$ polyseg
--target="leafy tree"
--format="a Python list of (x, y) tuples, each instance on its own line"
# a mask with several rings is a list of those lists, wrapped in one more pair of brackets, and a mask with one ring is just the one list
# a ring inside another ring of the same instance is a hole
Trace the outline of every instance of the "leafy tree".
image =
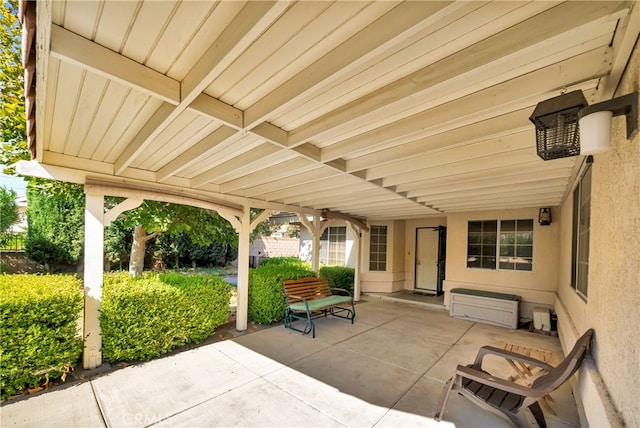
[(141, 275), (144, 267), (144, 257), (147, 242), (162, 233), (172, 236), (183, 234), (187, 235), (193, 243), (204, 246), (209, 245), (214, 242), (237, 246), (237, 237), (234, 229), (226, 220), (214, 212), (199, 208), (188, 206), (155, 201), (144, 201), (141, 206), (126, 213), (125, 225), (133, 228), (133, 239), (130, 256), (129, 273), (133, 275)]
[[(75, 264), (81, 260), (84, 244), (84, 203), (82, 185), (54, 185), (49, 188), (45, 187), (31, 188), (27, 189), (27, 199), (28, 203), (27, 212), (28, 227), (25, 242), (25, 252), (28, 257), (51, 268), (56, 264), (64, 263)], [(61, 188), (65, 188), (67, 192), (60, 192)]]
[(19, 21), (17, 17), (17, 0), (4, 0), (0, 8), (0, 39), (2, 43), (2, 49), (0, 53), (0, 87), (2, 94), (0, 113), (0, 129), (2, 150), (0, 150), (0, 163), (5, 165), (4, 173), (10, 174), (14, 172), (11, 165), (19, 160), (30, 158), (26, 140), (26, 128), (24, 90), (24, 74), (21, 59), (21, 30)]
[(114, 266), (121, 270), (127, 265), (131, 247), (132, 229), (126, 227), (123, 218), (116, 218), (109, 226), (105, 228), (104, 235), (104, 254), (106, 265), (106, 269), (109, 270)]
[(18, 210), (15, 201), (16, 194), (14, 190), (8, 189), (4, 187), (0, 187), (0, 232), (4, 232), (14, 223), (18, 220)]

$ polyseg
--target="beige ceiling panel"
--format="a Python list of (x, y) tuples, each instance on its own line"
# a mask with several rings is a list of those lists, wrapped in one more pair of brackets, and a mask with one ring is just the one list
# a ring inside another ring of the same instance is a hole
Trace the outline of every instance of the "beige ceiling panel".
[[(396, 5), (392, 2), (334, 2), (309, 25), (296, 35), (295, 39), (284, 46), (278, 57), (269, 60), (255, 69), (251, 75), (264, 80), (261, 86), (261, 90), (252, 92), (236, 103), (241, 109), (247, 109), (252, 106), (272, 92), (277, 90), (284, 92), (283, 99), (293, 95), (292, 87), (305, 83), (302, 78), (299, 83), (278, 89), (294, 77), (304, 72), (318, 62), (321, 57), (329, 54), (347, 39), (365, 27), (381, 17)], [(331, 61), (324, 61), (328, 67), (333, 67)], [(265, 75), (269, 78), (264, 81)]]
[(103, 6), (103, 2), (93, 1), (65, 1), (64, 17), (62, 25), (69, 30), (86, 38), (90, 39), (94, 38)]
[(134, 21), (124, 43), (121, 53), (125, 56), (132, 59), (141, 64), (145, 65), (166, 28), (168, 22), (176, 11), (178, 3), (169, 1), (144, 1), (141, 5), (134, 19)]
[(443, 175), (453, 175), (471, 172), (472, 171), (485, 171), (490, 174), (492, 169), (513, 165), (524, 164), (532, 162), (543, 162), (536, 155), (534, 149), (523, 149), (510, 152), (495, 154), (489, 154), (485, 156), (439, 166), (417, 170), (405, 173), (400, 172), (394, 175), (384, 177), (382, 180), (385, 187), (396, 186), (404, 183), (442, 176)]
[(188, 171), (194, 175), (188, 175), (192, 180), (192, 186), (197, 187), (210, 181), (213, 177), (206, 181), (204, 176), (198, 179), (198, 176), (203, 175), (215, 167), (231, 160), (235, 157), (248, 152), (262, 145), (263, 141), (259, 137), (249, 134), (242, 135), (236, 134), (222, 144), (217, 145), (213, 150), (208, 153), (206, 157), (201, 157)]
[(95, 117), (78, 151), (77, 156), (87, 159), (93, 159), (94, 155), (101, 143), (104, 139), (106, 134), (111, 128), (118, 114), (120, 108), (126, 100), (131, 90), (127, 87), (112, 81), (106, 81), (97, 110), (95, 112)]
[[(318, 136), (318, 132), (331, 131), (320, 135), (324, 141), (348, 137), (347, 131), (353, 131), (354, 124), (347, 125), (348, 121), (357, 119), (359, 132), (364, 132), (372, 124), (383, 124), (434, 106), (458, 97), (518, 76), (558, 61), (565, 57), (575, 55), (593, 48), (584, 45), (593, 38), (608, 33), (610, 41), (615, 20), (609, 20), (605, 27), (600, 20), (576, 32), (574, 27), (583, 25), (587, 20), (602, 16), (617, 7), (616, 3), (610, 3), (606, 9), (599, 5), (590, 5), (590, 15), (573, 13), (577, 7), (584, 8), (584, 5), (571, 4), (563, 5), (564, 10), (552, 10), (485, 40), (461, 50), (378, 91), (373, 92), (364, 97), (292, 131), (292, 142), (296, 143)], [(541, 42), (545, 33), (560, 34), (555, 40)], [(573, 53), (565, 52), (571, 45), (581, 50)], [(493, 31), (501, 30), (491, 22), (489, 28)], [(480, 71), (474, 75), (467, 72), (475, 68)], [(553, 52), (561, 52), (562, 58), (554, 57)], [(445, 43), (445, 50), (456, 43)], [(373, 114), (377, 110), (381, 110), (378, 115)], [(427, 105), (422, 100), (430, 100)], [(534, 27), (540, 34), (533, 32)], [(502, 6), (506, 3), (495, 3)]]
[(62, 62), (57, 73), (57, 80), (55, 92), (55, 98), (52, 102), (54, 113), (51, 119), (54, 125), (51, 132), (48, 150), (58, 153), (63, 153), (74, 116), (78, 108), (78, 101), (81, 91), (81, 85), (86, 72), (78, 67)]
[(179, 116), (152, 142), (148, 151), (149, 155), (140, 157), (132, 166), (143, 169), (154, 171), (158, 169), (165, 164), (167, 160), (175, 157), (177, 153), (182, 153), (204, 138), (220, 125), (208, 118), (187, 110)]
[(316, 163), (303, 158), (297, 158), (282, 162), (269, 169), (250, 174), (238, 179), (232, 180), (220, 185), (220, 192), (227, 193), (238, 194), (243, 195), (241, 189), (250, 188), (262, 183), (277, 180), (286, 177), (294, 177), (291, 179), (295, 180), (295, 176), (313, 169), (316, 167)]
[(461, 192), (452, 192), (448, 194), (432, 195), (425, 197), (419, 197), (416, 201), (430, 205), (439, 205), (457, 201), (466, 201), (470, 202), (476, 200), (498, 198), (510, 198), (535, 195), (538, 196), (553, 193), (563, 192), (566, 187), (567, 180), (544, 180), (538, 183), (526, 185), (522, 185), (517, 183), (496, 187), (492, 187), (480, 190), (476, 189), (471, 191)]
[(566, 177), (570, 177), (574, 164), (574, 160), (570, 158), (559, 159), (552, 162), (546, 163), (539, 159), (517, 164), (509, 164), (505, 166), (488, 169), (476, 169), (461, 173), (457, 173), (446, 168), (441, 168), (431, 174), (423, 173), (421, 179), (416, 181), (410, 181), (396, 185), (395, 190), (399, 192), (408, 192), (411, 196), (415, 196), (411, 191), (435, 187), (443, 187), (461, 185), (467, 185), (470, 183), (482, 182), (482, 180), (498, 180), (502, 177), (510, 181), (512, 176), (517, 177), (522, 174), (527, 174), (533, 177), (538, 177), (555, 173), (560, 174), (564, 173)]
[(81, 148), (85, 145), (95, 145), (95, 140), (88, 142), (89, 132), (95, 122), (99, 108), (103, 101), (106, 92), (108, 88), (108, 83), (107, 79), (92, 73), (86, 71), (81, 82), (81, 91), (78, 100), (78, 106), (74, 116), (72, 122), (64, 153), (73, 156), (77, 156)]
[(509, 135), (523, 130), (530, 129), (530, 122), (528, 118), (531, 113), (531, 109), (527, 108), (451, 130), (447, 132), (429, 136), (398, 146), (379, 150), (372, 153), (347, 160), (346, 164), (348, 173), (384, 165), (431, 152), (437, 152), (487, 139)]
[(444, 128), (457, 127), (516, 109), (521, 109), (527, 106), (534, 106), (537, 102), (534, 95), (543, 92), (550, 86), (560, 89), (566, 86), (567, 82), (575, 83), (589, 80), (605, 74), (610, 64), (600, 62), (606, 55), (606, 49), (598, 49), (560, 63), (458, 99), (357, 136), (326, 147), (322, 151), (322, 160), (329, 160), (341, 157), (349, 158), (373, 152), (377, 149), (402, 144), (427, 133), (430, 128), (442, 132)]
[(136, 16), (139, 9), (142, 5), (142, 2), (130, 1), (124, 2), (104, 2), (98, 25), (95, 34), (94, 41), (99, 44), (110, 49), (115, 52), (121, 52), (123, 48), (124, 43), (127, 39), (129, 30)]
[(258, 171), (271, 168), (273, 165), (295, 158), (295, 155), (281, 151), (278, 147), (268, 143), (259, 142), (253, 149), (237, 155), (230, 159), (211, 168), (192, 180), (194, 186), (198, 186), (200, 182), (209, 182), (218, 184), (233, 180)]
[(103, 160), (109, 163), (114, 163), (131, 141), (149, 121), (161, 105), (161, 101), (155, 99), (146, 95), (132, 90), (129, 93), (125, 101), (118, 109), (117, 115), (112, 125), (102, 141), (94, 156), (98, 160)]
[(359, 183), (352, 177), (342, 175), (338, 175), (304, 184), (300, 184), (291, 187), (266, 194), (265, 197), (268, 200), (279, 200), (286, 197), (294, 197), (306, 195), (316, 192), (323, 191), (333, 188), (336, 190), (336, 194), (349, 185)]
[[(476, 192), (494, 188), (498, 186), (505, 186), (540, 185), (546, 185), (560, 181), (566, 184), (571, 173), (571, 169), (561, 168), (548, 171), (539, 171), (536, 173), (516, 174), (504, 176), (496, 174), (492, 174), (482, 179), (478, 179), (460, 183), (449, 183), (444, 180), (440, 181), (444, 183), (438, 186), (434, 186), (429, 184), (420, 186), (410, 190), (406, 191), (408, 197), (414, 197), (419, 199), (429, 197), (436, 195), (451, 194), (458, 192)], [(404, 191), (399, 188), (406, 186), (396, 186), (396, 191)]]
[(245, 1), (237, 0), (239, 1), (223, 1), (215, 3), (215, 7), (204, 22), (201, 27), (195, 29), (196, 31), (193, 37), (181, 53), (179, 58), (168, 71), (167, 75), (177, 80), (182, 81), (198, 59), (203, 55), (218, 38), (220, 35), (229, 25), (246, 4)]
[(300, 185), (304, 185), (342, 173), (335, 170), (332, 171), (322, 166), (318, 165), (307, 171), (296, 175), (295, 177), (289, 176), (275, 180), (270, 180), (249, 188), (245, 189), (245, 196), (249, 197), (264, 198), (266, 193), (268, 193), (293, 187)]
[(505, 136), (499, 138), (482, 141), (464, 145), (459, 145), (454, 148), (432, 152), (427, 152), (399, 162), (386, 164), (386, 165), (368, 169), (366, 173), (367, 180), (373, 180), (411, 171), (419, 170), (483, 157), (493, 154), (504, 153), (522, 150), (531, 151), (531, 139), (536, 137), (533, 128), (526, 131)]
[[(301, 40), (296, 37), (315, 19), (326, 9), (331, 6), (331, 2), (299, 2), (292, 5), (268, 30), (216, 79), (214, 84), (215, 88), (227, 88), (224, 92), (216, 92), (218, 97), (223, 98), (231, 104), (236, 104), (243, 98), (260, 86), (273, 75), (278, 74), (306, 50), (310, 49), (316, 41), (311, 37), (320, 38), (325, 34), (312, 33), (305, 41), (305, 46), (300, 46), (298, 50), (294, 50), (288, 43), (293, 40)], [(263, 93), (259, 96), (267, 95)]]
[[(351, 101), (358, 99), (380, 88), (414, 72), (494, 33), (517, 23), (524, 15), (529, 16), (545, 8), (550, 7), (551, 3), (544, 4), (540, 2), (526, 5), (517, 2), (497, 3), (470, 2), (457, 5), (457, 9), (450, 7), (447, 14), (436, 22), (423, 26), (420, 32), (409, 38), (392, 51), (388, 52), (386, 56), (378, 58), (358, 73), (342, 81), (323, 93), (323, 102), (306, 102), (303, 108), (297, 108), (281, 120), (296, 128)], [(307, 138), (311, 136), (295, 135), (299, 132), (294, 133), (296, 142), (301, 138)]]
[(168, 22), (147, 60), (146, 65), (159, 72), (166, 74), (173, 66), (181, 56), (184, 50), (191, 42), (195, 36), (195, 30), (200, 28), (216, 7), (216, 4), (206, 1), (183, 1), (178, 3), (177, 7)]

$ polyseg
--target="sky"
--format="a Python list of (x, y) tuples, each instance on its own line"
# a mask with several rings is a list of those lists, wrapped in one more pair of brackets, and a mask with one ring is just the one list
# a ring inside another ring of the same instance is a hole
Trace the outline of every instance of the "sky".
[(8, 189), (12, 189), (16, 191), (17, 196), (24, 196), (26, 193), (26, 182), (22, 178), (15, 176), (11, 176), (0, 173), (0, 186), (5, 187)]

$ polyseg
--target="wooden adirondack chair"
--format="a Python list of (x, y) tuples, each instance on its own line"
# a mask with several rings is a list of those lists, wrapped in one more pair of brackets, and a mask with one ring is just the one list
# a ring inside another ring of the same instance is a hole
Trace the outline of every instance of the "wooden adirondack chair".
[[(451, 391), (456, 391), (477, 405), (488, 410), (518, 427), (525, 425), (524, 411), (528, 408), (541, 428), (546, 428), (546, 422), (538, 401), (555, 390), (571, 377), (579, 368), (589, 347), (593, 333), (593, 329), (589, 329), (576, 343), (571, 351), (560, 364), (555, 367), (543, 362), (524, 355), (489, 346), (482, 347), (479, 351), (475, 361), (472, 365), (466, 366), (458, 365), (454, 376), (445, 385), (438, 412), (433, 416), (439, 421), (443, 416), (448, 398)], [(542, 368), (549, 373), (535, 379), (530, 386), (521, 385), (514, 382), (498, 378), (482, 370), (482, 363), (485, 356), (490, 354)]]

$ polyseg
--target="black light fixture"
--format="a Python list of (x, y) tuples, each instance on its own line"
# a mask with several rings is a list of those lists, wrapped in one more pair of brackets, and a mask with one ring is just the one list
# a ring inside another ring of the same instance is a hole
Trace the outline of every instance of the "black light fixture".
[(320, 221), (324, 222), (327, 221), (328, 221), (328, 211), (325, 209), (326, 210), (322, 210), (320, 216)]
[(580, 155), (580, 145), (578, 125), (578, 112), (588, 105), (581, 90), (576, 90), (541, 102), (537, 105), (529, 119), (535, 125), (536, 133), (537, 154), (544, 160), (549, 160)]
[(539, 224), (543, 226), (550, 225), (552, 221), (551, 212), (551, 208), (540, 208), (539, 213)]
[(637, 117), (638, 113), (638, 93), (636, 92), (589, 106), (581, 91), (577, 90), (549, 99), (538, 104), (529, 119), (536, 127), (536, 136), (537, 154), (544, 160), (548, 160), (580, 155), (588, 155), (606, 150), (610, 144), (611, 117), (619, 115), (626, 115), (627, 138), (632, 139), (638, 131)]

